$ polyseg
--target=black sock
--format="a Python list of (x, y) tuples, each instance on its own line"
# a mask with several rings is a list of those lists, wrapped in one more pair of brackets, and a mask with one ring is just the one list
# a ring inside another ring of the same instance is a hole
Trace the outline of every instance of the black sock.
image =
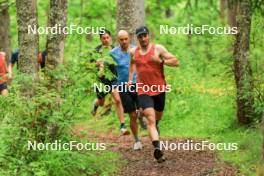
[(97, 110), (99, 106), (96, 104), (94, 104), (94, 108), (93, 108), (95, 112)]
[(160, 134), (160, 130), (158, 124), (159, 124), (159, 120), (156, 120), (156, 128), (158, 132), (159, 136)]
[(152, 143), (155, 149), (160, 149), (160, 141), (156, 140), (154, 141), (152, 141)]
[(121, 123), (120, 128), (126, 128), (125, 125), (125, 123)]
[(141, 141), (140, 140), (138, 136), (134, 136), (135, 142)]

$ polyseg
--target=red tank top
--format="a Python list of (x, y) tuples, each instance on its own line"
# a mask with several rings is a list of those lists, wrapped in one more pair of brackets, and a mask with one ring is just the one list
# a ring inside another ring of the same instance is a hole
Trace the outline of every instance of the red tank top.
[(148, 53), (144, 54), (146, 55), (141, 55), (140, 52), (140, 48), (138, 47), (136, 48), (135, 53), (135, 58), (134, 56), (137, 74), (137, 79), (138, 93), (139, 95), (144, 94), (146, 94), (152, 96), (157, 95), (163, 92), (165, 92), (166, 81), (165, 81), (163, 65), (162, 63), (157, 63), (151, 60), (151, 57), (154, 56), (155, 46), (153, 43)]
[(6, 82), (6, 76), (5, 76), (7, 71), (6, 66), (5, 59), (0, 53), (0, 84), (1, 84)]

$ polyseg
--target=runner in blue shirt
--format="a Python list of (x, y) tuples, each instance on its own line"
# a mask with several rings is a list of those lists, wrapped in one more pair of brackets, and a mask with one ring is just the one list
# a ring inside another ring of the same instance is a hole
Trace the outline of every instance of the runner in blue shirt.
[[(128, 81), (129, 72), (130, 56), (129, 49), (133, 46), (130, 46), (130, 40), (128, 32), (121, 29), (118, 33), (118, 38), (119, 46), (118, 46), (111, 50), (110, 55), (114, 60), (117, 64), (116, 68), (118, 85), (122, 88), (119, 92), (123, 107), (125, 113), (128, 113), (130, 118), (130, 127), (135, 139), (135, 144), (134, 142), (133, 148), (134, 150), (138, 150), (142, 149), (142, 144), (138, 136), (137, 114), (136, 112), (137, 108), (137, 94), (135, 90), (135, 89), (131, 91), (125, 91), (126, 85)], [(136, 81), (136, 75), (134, 72), (133, 78), (133, 82), (135, 85)]]

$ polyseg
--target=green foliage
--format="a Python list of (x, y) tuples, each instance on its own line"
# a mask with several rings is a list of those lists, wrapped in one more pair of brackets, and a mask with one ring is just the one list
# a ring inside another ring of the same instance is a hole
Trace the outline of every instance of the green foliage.
[[(256, 122), (251, 128), (241, 127), (237, 125), (235, 109), (236, 92), (233, 74), (232, 46), (234, 37), (223, 35), (160, 35), (159, 26), (165, 24), (172, 26), (185, 26), (190, 23), (199, 26), (206, 24), (213, 26), (227, 26), (219, 19), (218, 0), (204, 1), (162, 0), (159, 7), (156, 0), (145, 1), (146, 7), (146, 24), (150, 29), (153, 42), (162, 44), (172, 53), (179, 58), (181, 65), (179, 69), (165, 67), (167, 83), (172, 85), (172, 92), (167, 94), (166, 106), (163, 119), (161, 123), (161, 135), (167, 136), (203, 138), (216, 142), (237, 142), (239, 150), (231, 153), (226, 151), (218, 152), (222, 160), (229, 161), (240, 169), (241, 173), (245, 175), (254, 175), (255, 164), (259, 161), (261, 137), (260, 132), (256, 128), (264, 108), (264, 76), (263, 67), (264, 63), (263, 54), (264, 43), (263, 32), (264, 21), (261, 11), (262, 7), (261, 1), (254, 1), (254, 13), (251, 31), (251, 63), (253, 67)], [(92, 102), (95, 96), (92, 85), (98, 82), (98, 70), (93, 60), (101, 60), (112, 64), (112, 60), (106, 52), (102, 55), (94, 53), (93, 49), (99, 42), (99, 36), (67, 35), (65, 43), (65, 66), (49, 73), (49, 77), (56, 81), (60, 81), (62, 86), (60, 90), (41, 73), (38, 85), (31, 84), (35, 87), (36, 96), (29, 99), (21, 96), (19, 81), (27, 77), (17, 74), (10, 88), (10, 93), (8, 97), (0, 97), (1, 112), (0, 117), (0, 175), (77, 175), (107, 175), (116, 171), (119, 163), (115, 154), (106, 152), (101, 153), (69, 151), (27, 151), (27, 140), (39, 140), (45, 142), (50, 142), (59, 139), (63, 141), (76, 140), (70, 133), (73, 122), (88, 120), (88, 124), (94, 124), (94, 119), (89, 115)], [(80, 1), (68, 1), (68, 24), (78, 24), (84, 26), (104, 26), (115, 35), (115, 11), (116, 1), (111, 0), (89, 1), (84, 1), (82, 23), (80, 16)], [(12, 45), (13, 49), (17, 47), (17, 37), (16, 14), (15, 6), (13, 4), (10, 8)], [(49, 5), (48, 1), (38, 1), (39, 24), (44, 27), (47, 22), (47, 10)], [(118, 126), (114, 111), (109, 117), (97, 122), (96, 126), (101, 129)], [(46, 35), (40, 35), (40, 50), (46, 47)], [(173, 12), (173, 16), (165, 19), (165, 11), (169, 6)], [(112, 76), (108, 69), (104, 73), (108, 79)]]
[[(82, 141), (71, 135), (71, 130), (72, 122), (78, 118), (81, 113), (78, 109), (78, 107), (86, 96), (90, 94), (90, 88), (93, 81), (93, 74), (76, 74), (81, 68), (81, 64), (74, 67), (60, 67), (47, 75), (55, 82), (53, 83), (46, 77), (40, 73), (40, 77), (37, 83), (31, 84), (35, 92), (35, 96), (31, 97), (26, 97), (21, 94), (21, 88), (19, 83), (23, 80), (30, 82), (26, 75), (21, 74), (15, 78), (10, 88), (10, 94), (6, 97), (0, 97), (0, 102), (1, 106), (6, 108), (1, 109), (0, 126), (0, 135), (1, 139), (0, 146), (0, 164), (1, 168), (0, 175), (74, 175), (79, 172), (79, 175), (91, 175), (109, 173), (116, 171), (116, 166), (110, 164), (119, 157), (108, 152), (104, 152), (84, 151), (40, 151), (28, 150), (28, 141), (35, 141), (43, 143), (50, 143), (60, 139), (62, 142), (68, 142), (74, 140), (87, 143), (88, 141), (84, 140)], [(58, 79), (60, 80), (61, 88), (56, 87)], [(108, 163), (109, 167), (105, 167), (102, 162)]]

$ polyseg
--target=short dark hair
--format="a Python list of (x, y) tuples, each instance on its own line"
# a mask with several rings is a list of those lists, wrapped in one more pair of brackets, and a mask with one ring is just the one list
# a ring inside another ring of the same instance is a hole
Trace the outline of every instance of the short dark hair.
[(100, 38), (105, 34), (109, 34), (107, 35), (111, 36), (111, 32), (109, 30), (105, 29), (101, 29), (100, 31), (99, 29), (99, 36)]

